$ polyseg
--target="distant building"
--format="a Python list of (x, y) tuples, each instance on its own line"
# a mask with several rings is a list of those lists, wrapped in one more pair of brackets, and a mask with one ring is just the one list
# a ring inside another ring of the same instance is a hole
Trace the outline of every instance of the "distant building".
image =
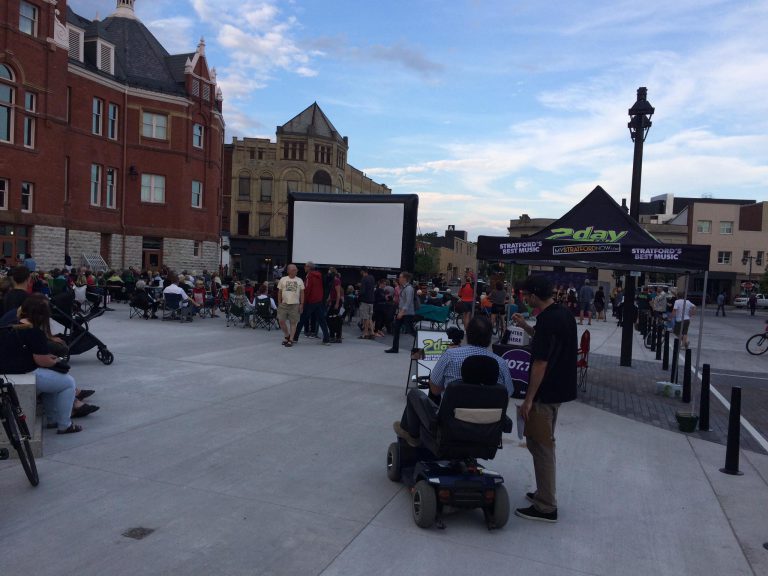
[(347, 136), (342, 137), (317, 104), (313, 104), (285, 124), (277, 127), (275, 143), (266, 138), (233, 138), (232, 143), (224, 146), (226, 181), (223, 202), (224, 218), (222, 228), (229, 233), (231, 265), (241, 276), (266, 279), (269, 269), (286, 264), (287, 253), (286, 222), (288, 211), (288, 192), (310, 192), (332, 194), (392, 194), (387, 185), (376, 183), (347, 162), (349, 145)]
[(429, 238), (428, 241), (431, 247), (437, 252), (437, 273), (443, 273), (447, 281), (461, 278), (466, 268), (470, 268), (473, 272), (477, 274), (477, 248), (476, 244), (467, 240), (467, 231), (456, 230), (454, 225), (449, 225), (443, 237)]
[(202, 39), (194, 52), (171, 55), (134, 14), (134, 0), (117, 0), (115, 12), (103, 20), (90, 20), (73, 12), (63, 0), (8, 0), (3, 3), (3, 23), (0, 38), (0, 247), (9, 263), (31, 251), (42, 270), (62, 265), (67, 252), (75, 265), (157, 267), (164, 264), (177, 269), (215, 268), (219, 262), (221, 178), (224, 124), (221, 112), (222, 96), (216, 84), (215, 71), (209, 69)]

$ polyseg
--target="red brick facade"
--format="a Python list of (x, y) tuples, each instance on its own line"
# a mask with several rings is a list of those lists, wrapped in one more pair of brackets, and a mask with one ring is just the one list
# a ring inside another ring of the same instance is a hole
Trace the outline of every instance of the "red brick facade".
[[(121, 46), (108, 42), (110, 28), (120, 26), (121, 34), (144, 26), (133, 18), (110, 17), (101, 22), (88, 22), (68, 11), (64, 0), (55, 5), (45, 0), (6, 0), (0, 8), (0, 67), (0, 106), (11, 89), (12, 136), (3, 141), (2, 114), (0, 118), (0, 187), (6, 187), (4, 202), (0, 196), (0, 241), (9, 263), (20, 252), (31, 252), (44, 268), (63, 264), (66, 250), (77, 265), (83, 252), (99, 252), (111, 267), (146, 266), (148, 242), (162, 239), (160, 250), (152, 264), (164, 263), (179, 268), (211, 268), (218, 264), (220, 226), (224, 125), (221, 113), (221, 98), (206, 62), (202, 42), (193, 54), (166, 57), (160, 62), (176, 65), (177, 88), (172, 92), (138, 84), (131, 76), (121, 78), (115, 65), (111, 71), (71, 57), (72, 41), (82, 25), (81, 47), (99, 44), (119, 51)], [(22, 183), (33, 184), (32, 210), (22, 211)], [(34, 118), (34, 146), (25, 146), (25, 129), (30, 132), (27, 118)], [(25, 110), (29, 93), (34, 94), (34, 112)], [(13, 245), (25, 232), (32, 245)], [(148, 183), (157, 185), (151, 202), (142, 196), (149, 193)], [(159, 194), (164, 178), (164, 196)]]

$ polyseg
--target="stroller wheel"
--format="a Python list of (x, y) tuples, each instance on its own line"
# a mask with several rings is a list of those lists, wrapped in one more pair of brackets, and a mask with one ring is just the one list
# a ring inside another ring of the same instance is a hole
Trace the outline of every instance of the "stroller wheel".
[(108, 365), (112, 364), (114, 360), (114, 355), (110, 351), (106, 349), (99, 349), (97, 352), (97, 357), (103, 364)]

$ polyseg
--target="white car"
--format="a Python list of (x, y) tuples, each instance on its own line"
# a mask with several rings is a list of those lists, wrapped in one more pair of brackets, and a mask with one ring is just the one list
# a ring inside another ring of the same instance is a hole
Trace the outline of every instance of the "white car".
[[(733, 303), (735, 307), (739, 308), (748, 307), (749, 296), (743, 294), (734, 299)], [(757, 300), (757, 308), (768, 308), (768, 297), (763, 294), (756, 294)]]

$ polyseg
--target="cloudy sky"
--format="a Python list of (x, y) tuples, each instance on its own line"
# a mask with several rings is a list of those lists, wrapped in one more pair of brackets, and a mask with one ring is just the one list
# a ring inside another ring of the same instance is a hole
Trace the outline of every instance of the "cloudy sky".
[[(525, 213), (533, 217), (558, 217), (599, 184), (618, 200), (629, 196), (633, 148), (626, 125), (638, 86), (645, 86), (656, 112), (645, 147), (642, 198), (669, 192), (682, 196), (768, 200), (768, 33), (768, 0), (655, 0), (635, 1), (391, 0), (375, 3), (341, 0), (136, 0), (136, 13), (172, 54), (193, 51), (201, 35), (205, 38), (209, 64), (216, 67), (224, 99), (228, 136), (275, 137), (275, 130), (316, 100), (350, 145), (348, 161), (397, 193), (419, 194), (421, 232), (441, 231), (450, 223), (471, 234), (505, 234), (509, 221)], [(69, 0), (69, 5), (82, 16), (104, 18), (114, 10), (114, 0)]]

